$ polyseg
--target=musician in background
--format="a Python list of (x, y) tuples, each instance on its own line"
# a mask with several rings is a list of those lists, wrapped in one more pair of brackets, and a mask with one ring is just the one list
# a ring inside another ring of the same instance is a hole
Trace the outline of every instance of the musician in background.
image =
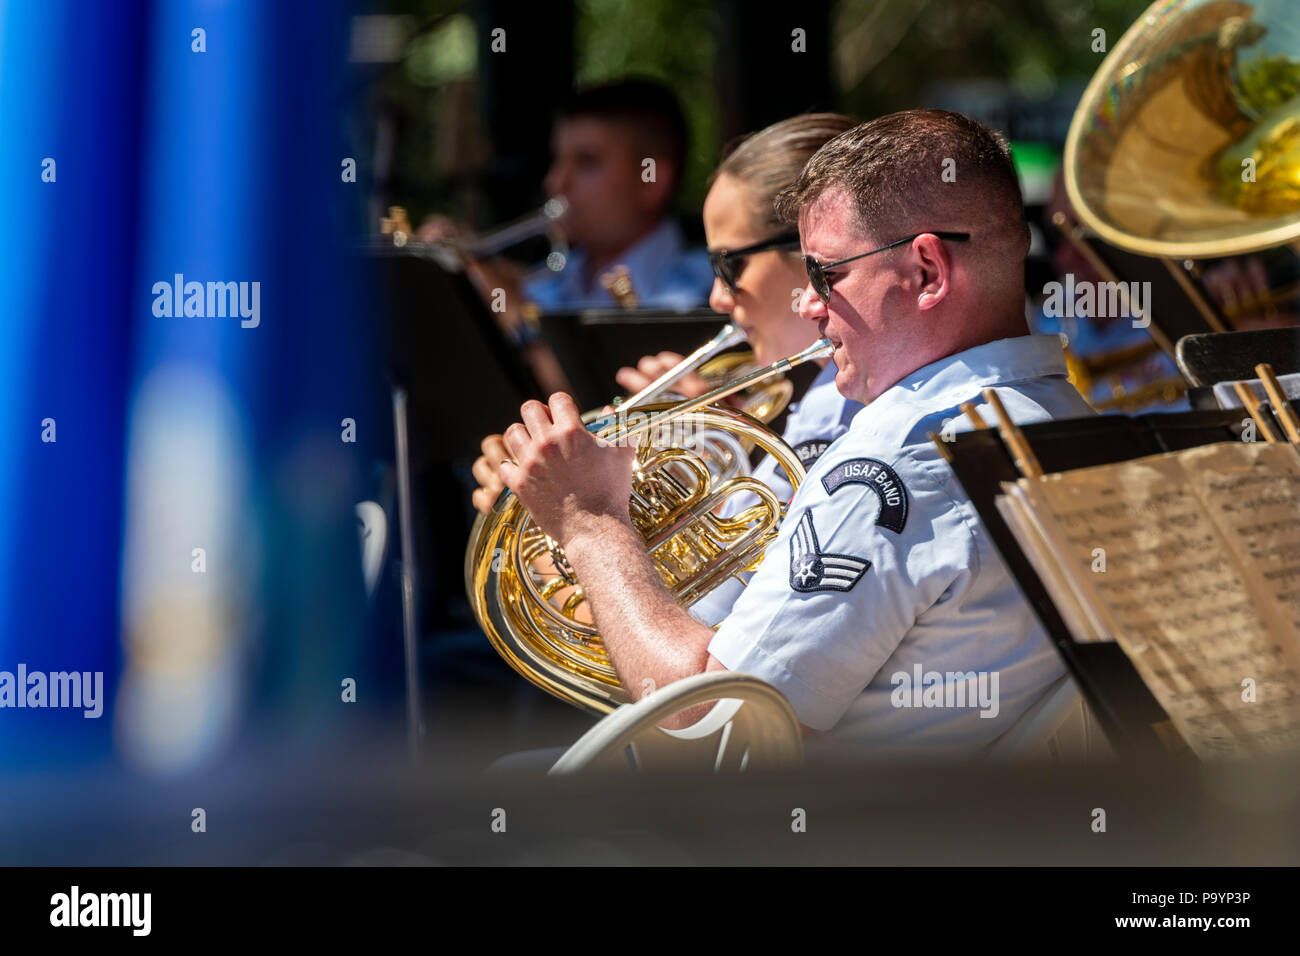
[[(778, 212), (798, 223), (808, 277), (800, 313), (832, 342), (840, 393), (865, 404), (843, 436), (815, 462), (749, 586), (716, 632), (684, 611), (664, 585), (627, 513), (634, 449), (605, 444), (587, 432), (569, 395), (523, 405), (521, 422), (507, 428), (501, 476), (543, 530), (560, 543), (583, 586), (604, 643), (626, 688), (656, 688), (704, 671), (731, 669), (762, 677), (786, 695), (805, 730), (833, 749), (975, 754), (999, 737), (1065, 673), (1062, 663), (1007, 570), (976, 510), (928, 435), (968, 427), (959, 406), (968, 400), (994, 419), (981, 391), (991, 387), (1019, 423), (1088, 416), (1092, 411), (1068, 382), (1059, 337), (1028, 334), (1023, 306), (1024, 262), (1029, 243), (1020, 190), (1005, 142), (973, 119), (940, 110), (912, 110), (871, 121), (831, 140), (812, 157), (795, 184), (778, 197)], [(676, 715), (665, 727), (687, 727), (709, 710), (708, 704)], [(970, 702), (967, 675), (980, 675), (990, 698)], [(934, 683), (929, 693), (899, 691), (913, 681)], [(944, 706), (960, 685), (963, 704)]]
[[(479, 264), (481, 289), (502, 288), (512, 317), (521, 313), (517, 307), (528, 301), (543, 311), (565, 311), (588, 308), (614, 308), (617, 304), (605, 281), (615, 268), (625, 269), (638, 306), (687, 309), (705, 304), (712, 274), (705, 250), (688, 248), (672, 210), (684, 171), (688, 142), (688, 128), (676, 96), (662, 84), (642, 79), (630, 79), (580, 90), (559, 109), (553, 127), (551, 164), (544, 180), (546, 194), (565, 198), (568, 209), (558, 224), (571, 248), (565, 267), (558, 274), (541, 267), (528, 272), (501, 258)], [(428, 242), (459, 230), (445, 219), (433, 216), (420, 227), (420, 237)], [(507, 322), (508, 330), (527, 336), (517, 322)]]
[[(762, 367), (802, 350), (817, 340), (817, 329), (797, 313), (798, 296), (807, 280), (799, 253), (798, 231), (777, 218), (773, 204), (776, 194), (795, 180), (810, 156), (833, 137), (855, 126), (857, 121), (837, 113), (802, 114), (779, 122), (734, 144), (712, 176), (702, 212), (714, 278), (709, 304), (715, 311), (728, 315), (745, 333), (757, 364)], [(822, 359), (823, 369), (807, 390), (791, 404), (783, 436), (807, 469), (844, 432), (861, 405), (844, 397), (836, 390), (834, 365)], [(483, 454), (474, 464), (473, 472), (480, 485), (472, 497), (480, 512), (487, 512), (503, 488), (496, 467), (507, 455), (500, 434), (483, 440)], [(683, 360), (677, 353), (665, 352), (643, 358), (636, 368), (623, 368), (615, 375), (620, 385), (634, 394)], [(767, 456), (753, 472), (785, 501), (794, 493), (781, 468)], [(690, 374), (672, 387), (689, 399), (709, 389), (698, 374)], [(699, 609), (706, 619), (719, 619), (731, 603), (721, 594)]]

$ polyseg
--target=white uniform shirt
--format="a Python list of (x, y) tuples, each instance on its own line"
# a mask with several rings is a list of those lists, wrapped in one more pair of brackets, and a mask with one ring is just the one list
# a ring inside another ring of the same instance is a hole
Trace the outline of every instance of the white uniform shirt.
[(908, 375), (857, 414), (847, 432), (810, 469), (760, 567), (711, 642), (708, 651), (729, 669), (756, 675), (775, 685), (789, 699), (801, 722), (820, 732), (808, 738), (808, 752), (963, 751), (972, 754), (1001, 735), (1065, 672), (1062, 662), (1002, 561), (966, 493), (927, 435), (954, 419), (953, 431), (972, 428), (958, 406), (972, 400), (988, 422), (996, 419), (981, 397), (982, 388), (992, 386), (1017, 424), (1089, 416), (1094, 413), (1066, 379), (1066, 366), (1058, 336), (1032, 335), (996, 341), (950, 356)]
[[(714, 277), (706, 249), (688, 248), (680, 227), (675, 220), (668, 218), (618, 257), (617, 264), (627, 269), (639, 306), (645, 308), (687, 309), (706, 305)], [(546, 312), (618, 307), (616, 301), (597, 275), (586, 276), (586, 253), (578, 247), (572, 251), (564, 268), (559, 274), (540, 269), (523, 281), (524, 297)]]
[[(809, 469), (832, 443), (848, 431), (850, 422), (864, 406), (841, 395), (835, 384), (837, 369), (833, 362), (828, 362), (811, 384), (800, 401), (791, 405), (782, 438), (797, 453), (805, 469)], [(784, 472), (770, 456), (764, 456), (752, 474), (773, 489), (781, 501), (789, 501), (795, 491)]]
[[(863, 404), (843, 397), (835, 386), (836, 366), (828, 361), (799, 401), (791, 404), (782, 438), (798, 455), (805, 469), (809, 469), (834, 441), (846, 433), (854, 416), (863, 408)], [(695, 617), (711, 626), (715, 625), (727, 615), (744, 590), (744, 584), (733, 579), (727, 581), (693, 605), (690, 610)], [(764, 456), (753, 470), (753, 476), (768, 485), (781, 501), (789, 501), (795, 492), (784, 471), (771, 456)], [(721, 512), (724, 516), (733, 514), (758, 500), (755, 495), (735, 495), (725, 503)]]

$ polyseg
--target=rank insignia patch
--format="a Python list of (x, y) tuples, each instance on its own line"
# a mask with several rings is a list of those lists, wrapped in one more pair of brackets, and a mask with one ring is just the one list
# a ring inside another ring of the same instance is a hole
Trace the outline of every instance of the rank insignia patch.
[(795, 592), (806, 593), (820, 591), (850, 591), (870, 566), (870, 562), (854, 556), (822, 553), (816, 535), (811, 511), (804, 510), (791, 540), (790, 585)]
[(823, 476), (822, 484), (829, 496), (845, 484), (863, 484), (876, 493), (880, 501), (880, 509), (875, 524), (897, 534), (902, 532), (907, 518), (908, 500), (905, 488), (894, 469), (882, 462), (867, 457), (845, 461)]

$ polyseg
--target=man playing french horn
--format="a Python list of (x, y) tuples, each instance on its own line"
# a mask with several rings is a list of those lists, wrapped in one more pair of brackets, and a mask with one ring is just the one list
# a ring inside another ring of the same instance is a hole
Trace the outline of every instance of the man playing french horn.
[[(541, 528), (560, 544), (584, 589), (602, 639), (625, 688), (661, 687), (700, 671), (731, 669), (762, 677), (787, 696), (814, 748), (847, 745), (856, 751), (975, 752), (994, 741), (1064, 673), (1062, 664), (1003, 564), (972, 504), (927, 435), (962, 426), (958, 407), (992, 386), (1017, 423), (1086, 416), (1090, 409), (1069, 383), (1058, 338), (1026, 335), (1023, 264), (1029, 241), (1018, 184), (1005, 144), (985, 127), (959, 114), (924, 109), (882, 116), (834, 138), (814, 154), (795, 183), (778, 196), (778, 212), (798, 226), (808, 279), (799, 314), (831, 342), (839, 392), (867, 405), (810, 469), (759, 569), (716, 632), (683, 609), (663, 585), (628, 514), (635, 449), (604, 442), (588, 432), (572, 399), (563, 393), (521, 407), (521, 421), (506, 429), (500, 476)], [(958, 682), (971, 673), (988, 677), (993, 699), (952, 707), (921, 705), (898, 689), (921, 674)], [(711, 704), (679, 714), (663, 726), (679, 729), (698, 720)]]

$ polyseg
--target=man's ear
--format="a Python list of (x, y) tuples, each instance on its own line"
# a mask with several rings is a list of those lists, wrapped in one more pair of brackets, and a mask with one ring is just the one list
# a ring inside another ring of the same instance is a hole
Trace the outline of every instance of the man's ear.
[(935, 236), (923, 235), (913, 241), (912, 249), (916, 257), (920, 275), (920, 287), (918, 291), (917, 308), (923, 311), (935, 307), (947, 297), (952, 288), (952, 261), (948, 251), (943, 242)]

